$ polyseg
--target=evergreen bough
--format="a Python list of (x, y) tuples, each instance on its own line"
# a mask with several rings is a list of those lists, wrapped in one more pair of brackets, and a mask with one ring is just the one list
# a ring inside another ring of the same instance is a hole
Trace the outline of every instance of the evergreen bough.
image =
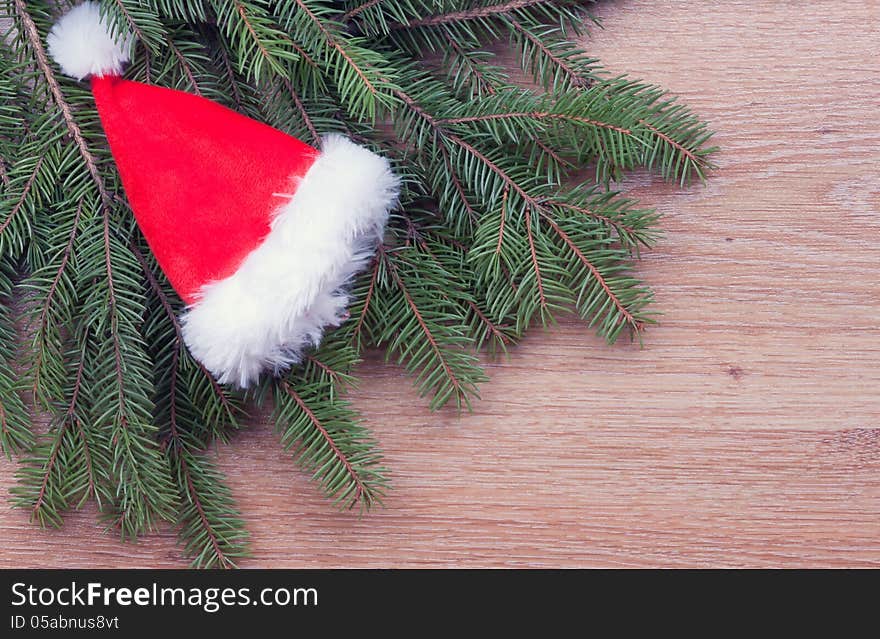
[[(705, 175), (710, 133), (692, 113), (654, 86), (606, 73), (577, 43), (590, 19), (582, 3), (559, 0), (240, 0), (101, 0), (116, 32), (132, 31), (139, 41), (128, 78), (197, 93), (318, 146), (320, 133), (340, 132), (390, 158), (404, 183), (402, 201), (369, 268), (354, 283), (350, 318), (296, 369), (246, 394), (220, 385), (186, 352), (176, 318), (182, 307), (134, 224), (87, 85), (64, 78), (46, 57), (45, 34), (68, 3), (1, 0), (10, 26), (0, 50), (0, 446), (22, 459), (13, 501), (42, 526), (60, 526), (64, 512), (93, 498), (111, 526), (130, 539), (171, 521), (196, 567), (231, 566), (247, 552), (247, 533), (230, 492), (206, 448), (245, 426), (248, 413), (271, 409), (281, 443), (328, 497), (342, 508), (366, 509), (381, 502), (388, 481), (376, 443), (345, 396), (363, 349), (379, 347), (405, 368), (433, 409), (448, 403), (468, 408), (485, 378), (477, 353), (508, 348), (532, 325), (552, 322), (555, 314), (572, 308), (609, 343), (653, 321), (650, 289), (633, 274), (633, 261), (657, 238), (657, 214), (608, 188), (627, 171), (641, 166), (682, 184)], [(31, 424), (39, 413), (51, 417), (49, 432), (36, 434)], [(521, 72), (500, 64), (497, 52), (512, 51)], [(582, 183), (587, 166), (595, 177)]]

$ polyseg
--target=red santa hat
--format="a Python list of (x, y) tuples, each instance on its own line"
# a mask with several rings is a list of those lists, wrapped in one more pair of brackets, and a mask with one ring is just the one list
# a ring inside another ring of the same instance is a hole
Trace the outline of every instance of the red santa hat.
[(59, 19), (47, 38), (50, 53), (65, 73), (79, 80), (90, 76), (98, 111), (135, 217), (160, 265), (188, 307), (181, 320), (184, 339), (193, 355), (222, 381), (247, 387), (265, 370), (277, 372), (300, 360), (303, 351), (318, 344), (326, 327), (338, 326), (346, 317), (347, 283), (369, 260), (381, 238), (388, 214), (397, 201), (399, 183), (386, 160), (338, 135), (326, 135), (319, 150), (281, 132), (203, 98), (187, 93), (121, 79), (120, 73), (134, 43), (131, 37), (112, 38), (96, 3), (85, 2)]

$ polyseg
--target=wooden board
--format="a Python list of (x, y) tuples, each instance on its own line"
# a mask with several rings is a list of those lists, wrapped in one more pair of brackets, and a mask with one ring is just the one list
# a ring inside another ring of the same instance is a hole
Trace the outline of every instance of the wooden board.
[[(589, 48), (610, 67), (659, 83), (681, 96), (718, 131), (719, 167), (707, 184), (682, 191), (642, 175), (626, 185), (664, 213), (665, 239), (645, 258), (640, 271), (655, 288), (663, 323), (647, 332), (644, 350), (630, 345), (607, 347), (574, 321), (531, 334), (507, 361), (495, 363), (473, 414), (429, 413), (397, 368), (373, 359), (362, 370), (366, 381), (355, 397), (387, 453), (395, 484), (385, 509), (362, 518), (335, 511), (281, 453), (269, 426), (258, 425), (218, 452), (253, 534), (254, 556), (244, 566), (299, 567), (373, 566), (880, 566), (880, 78), (880, 3), (630, 1), (601, 3), (606, 30), (594, 32)], [(91, 509), (71, 515), (62, 531), (42, 532), (28, 523), (25, 512), (0, 509), (0, 566), (183, 567), (171, 530), (130, 545), (102, 533)], [(10, 487), (15, 466), (0, 462), (0, 487)]]

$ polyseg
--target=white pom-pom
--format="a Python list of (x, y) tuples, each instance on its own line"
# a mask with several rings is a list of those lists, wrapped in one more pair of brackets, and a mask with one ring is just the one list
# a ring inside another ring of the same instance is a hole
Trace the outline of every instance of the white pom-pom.
[(89, 76), (120, 75), (123, 64), (129, 61), (129, 57), (134, 38), (130, 33), (116, 39), (112, 37), (105, 18), (101, 16), (98, 4), (94, 2), (84, 2), (67, 13), (54, 25), (47, 37), (49, 53), (59, 65), (64, 73), (79, 80)]

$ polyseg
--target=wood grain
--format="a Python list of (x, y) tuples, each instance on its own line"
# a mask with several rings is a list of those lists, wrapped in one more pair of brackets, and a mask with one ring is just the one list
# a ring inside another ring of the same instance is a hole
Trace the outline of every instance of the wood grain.
[[(374, 358), (367, 362), (356, 399), (383, 445), (395, 483), (385, 509), (362, 518), (335, 511), (281, 453), (269, 426), (261, 423), (218, 452), (253, 534), (254, 556), (244, 566), (301, 567), (374, 566), (880, 566), (880, 95), (880, 3), (631, 1), (601, 3), (606, 30), (594, 32), (588, 48), (608, 66), (669, 87), (714, 126), (722, 152), (709, 183), (682, 191), (643, 174), (625, 185), (664, 214), (665, 239), (641, 264), (641, 273), (655, 288), (663, 323), (646, 334), (645, 346), (605, 346), (574, 320), (531, 334), (507, 361), (495, 362), (474, 414), (429, 413), (398, 369)], [(25, 513), (0, 510), (0, 566), (185, 566), (170, 530), (131, 545), (102, 532), (91, 509), (71, 515), (62, 531), (43, 532), (29, 524)], [(13, 481), (14, 464), (1, 462), (0, 483), (5, 490)]]

